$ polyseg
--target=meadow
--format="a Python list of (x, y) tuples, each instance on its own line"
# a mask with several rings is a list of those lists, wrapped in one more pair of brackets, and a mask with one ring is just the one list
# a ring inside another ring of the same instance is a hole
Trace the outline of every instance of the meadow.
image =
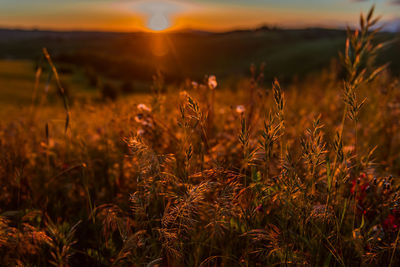
[[(325, 54), (323, 71), (295, 72), (313, 54), (288, 49), (282, 63), (283, 79), (273, 79), (273, 65), (263, 65), (261, 60), (249, 58), (247, 75), (231, 81), (219, 78), (218, 69), (210, 62), (214, 74), (177, 83), (160, 72), (151, 77), (150, 93), (125, 94), (118, 98), (102, 87), (102, 91), (93, 89), (81, 72), (61, 71), (57, 62), (69, 63), (66, 56), (54, 56), (45, 49), (41, 50), (40, 63), (35, 66), (29, 61), (0, 61), (0, 102), (2, 106), (0, 128), (0, 266), (323, 266), (400, 266), (400, 198), (399, 194), (400, 156), (400, 80), (395, 68), (398, 54), (392, 52), (392, 67), (386, 64), (381, 52), (387, 47), (398, 52), (398, 42), (380, 34), (375, 26), (377, 22), (372, 10), (361, 17), (359, 29), (347, 31), (347, 38), (336, 38), (341, 54), (329, 65), (331, 52)], [(309, 52), (325, 48), (310, 42), (302, 48)], [(96, 74), (105, 79), (125, 79), (100, 72)], [(219, 60), (231, 68), (233, 63)], [(293, 78), (294, 72), (302, 77)]]

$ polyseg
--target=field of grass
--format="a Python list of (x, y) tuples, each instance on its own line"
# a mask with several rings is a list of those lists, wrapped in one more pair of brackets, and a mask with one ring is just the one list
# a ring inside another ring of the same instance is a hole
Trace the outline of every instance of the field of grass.
[[(92, 88), (79, 68), (61, 74), (59, 82), (50, 57), (44, 56), (38, 72), (32, 61), (16, 60), (0, 61), (0, 115), (5, 117), (0, 122), (0, 266), (348, 266), (400, 266), (400, 119), (400, 81), (394, 72), (381, 66), (380, 45), (372, 28), (372, 16), (368, 16), (358, 32), (350, 32), (342, 44), (342, 68), (320, 58), (311, 60), (316, 67), (325, 62), (324, 70), (286, 82), (270, 79), (255, 57), (247, 76), (235, 79), (235, 83), (212, 76), (170, 85), (162, 75), (155, 76), (148, 93), (126, 95), (112, 101)], [(271, 62), (285, 60), (290, 71), (296, 71), (301, 62), (307, 61), (311, 51), (321, 54), (331, 41), (301, 43), (294, 51), (288, 46), (275, 47), (276, 53), (270, 55)]]

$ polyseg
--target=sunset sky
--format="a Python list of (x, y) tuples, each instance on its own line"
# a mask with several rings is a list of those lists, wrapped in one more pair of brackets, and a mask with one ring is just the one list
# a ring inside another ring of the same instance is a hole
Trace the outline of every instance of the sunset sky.
[(310, 26), (339, 27), (355, 23), (355, 15), (362, 11), (367, 11), (374, 2), (377, 8), (377, 13), (383, 15), (385, 21), (400, 20), (400, 0), (377, 0), (373, 1), (351, 0), (199, 0), (77, 0), (0, 0), (0, 27), (5, 28), (47, 29), (56, 30), (89, 30), (128, 31), (145, 30), (150, 28), (155, 30), (187, 28), (218, 31), (239, 28), (255, 27), (264, 24), (275, 25), (281, 27), (306, 27)]

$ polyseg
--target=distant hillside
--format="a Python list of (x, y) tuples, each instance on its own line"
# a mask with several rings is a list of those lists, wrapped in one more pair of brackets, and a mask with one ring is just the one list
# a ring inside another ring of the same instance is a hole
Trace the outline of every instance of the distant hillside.
[[(78, 66), (83, 69), (113, 79), (132, 81), (150, 81), (155, 72), (159, 69), (169, 81), (181, 81), (185, 78), (200, 79), (206, 74), (214, 74), (222, 78), (242, 76), (248, 74), (249, 66), (253, 63), (257, 65), (266, 62), (266, 77), (271, 78), (278, 75), (281, 79), (290, 79), (295, 76), (302, 76), (308, 73), (319, 71), (323, 68), (329, 66), (331, 59), (337, 57), (338, 51), (343, 49), (345, 41), (345, 32), (341, 30), (333, 30), (316, 28), (299, 30), (286, 30), (265, 27), (254, 30), (241, 30), (223, 33), (214, 33), (191, 31), (179, 32), (166, 34), (140, 33), (73, 32), (29, 31), (15, 30), (0, 30), (0, 58), (15, 59), (26, 59), (39, 60), (42, 47), (47, 47), (59, 65), (63, 63)], [(396, 42), (381, 59), (393, 61), (391, 66), (394, 73), (399, 73), (400, 67), (400, 43)], [(388, 39), (394, 38), (394, 34), (384, 33), (381, 38)]]

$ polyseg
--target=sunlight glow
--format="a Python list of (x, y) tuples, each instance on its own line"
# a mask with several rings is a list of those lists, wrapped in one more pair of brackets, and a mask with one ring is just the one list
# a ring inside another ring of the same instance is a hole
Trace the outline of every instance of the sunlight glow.
[(154, 31), (160, 31), (165, 30), (170, 27), (170, 23), (168, 18), (164, 15), (161, 13), (157, 13), (151, 15), (148, 22), (148, 28)]
[(173, 26), (171, 20), (174, 15), (183, 11), (185, 6), (179, 2), (167, 0), (158, 1), (140, 1), (136, 3), (133, 7), (136, 11), (144, 15), (147, 22), (146, 24), (147, 28), (153, 31), (162, 31), (167, 29)]

